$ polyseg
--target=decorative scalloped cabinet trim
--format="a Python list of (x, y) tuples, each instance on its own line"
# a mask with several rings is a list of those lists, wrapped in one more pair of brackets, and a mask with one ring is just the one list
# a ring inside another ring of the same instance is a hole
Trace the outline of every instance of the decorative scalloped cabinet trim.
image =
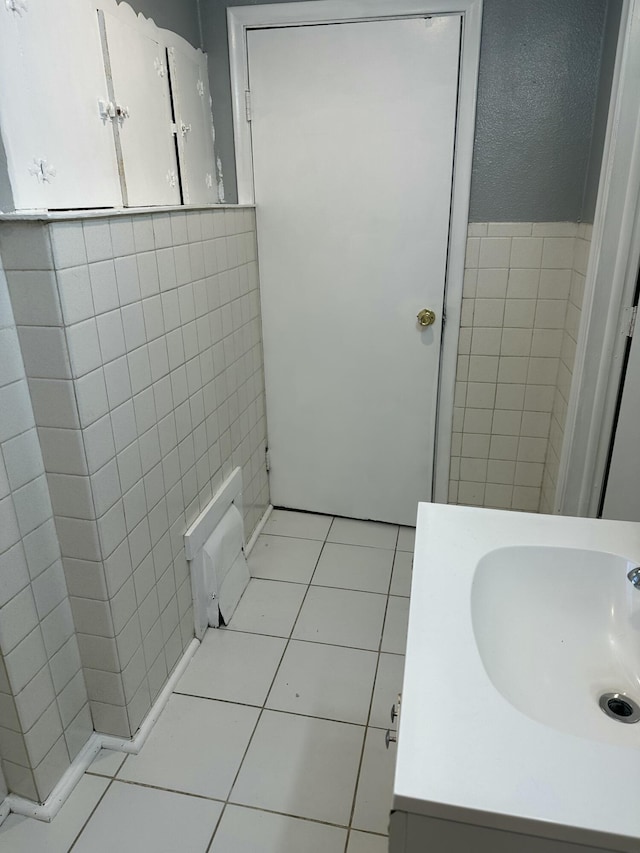
[(98, 0), (95, 8), (116, 16), (123, 22), (133, 26), (141, 27), (143, 32), (166, 47), (176, 47), (183, 50), (190, 51), (196, 50), (200, 56), (206, 56), (202, 49), (193, 45), (181, 36), (169, 30), (158, 27), (153, 18), (145, 16), (141, 13), (137, 13), (127, 2), (114, 0)]

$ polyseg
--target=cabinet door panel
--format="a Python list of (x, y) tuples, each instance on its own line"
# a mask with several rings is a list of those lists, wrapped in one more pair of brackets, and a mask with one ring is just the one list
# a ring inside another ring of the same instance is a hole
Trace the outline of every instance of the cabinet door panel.
[(192, 56), (173, 46), (168, 49), (172, 93), (176, 119), (178, 145), (184, 204), (198, 204), (215, 203), (217, 199), (212, 120), (209, 94), (206, 56), (199, 54), (194, 50)]
[(84, 0), (58, 0), (54, 2), (35, 2), (16, 6), (17, 12), (1, 7), (0, 44), (0, 78), (4, 82), (0, 94), (0, 118), (16, 209), (94, 208), (120, 206), (122, 202), (116, 157), (111, 124), (100, 119), (98, 101), (106, 97), (107, 85), (101, 56), (100, 35), (94, 9)]
[(169, 84), (165, 48), (136, 28), (125, 23), (109, 13), (101, 13), (107, 49), (106, 61), (112, 83), (114, 103), (126, 111), (126, 117), (116, 120), (125, 188), (125, 205), (132, 206), (172, 205), (181, 203), (178, 169), (172, 123)]

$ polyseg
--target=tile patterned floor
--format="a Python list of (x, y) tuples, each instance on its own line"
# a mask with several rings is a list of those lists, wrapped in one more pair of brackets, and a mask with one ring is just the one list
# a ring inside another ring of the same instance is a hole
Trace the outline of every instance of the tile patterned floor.
[(414, 531), (396, 526), (275, 510), (249, 558), (252, 578), (228, 629), (210, 629), (138, 756), (105, 751), (98, 755), (52, 825), (11, 815), (0, 828), (0, 853), (108, 853), (335, 853), (382, 853), (387, 850), (387, 828), (395, 753), (383, 746), (390, 708), (402, 683)]

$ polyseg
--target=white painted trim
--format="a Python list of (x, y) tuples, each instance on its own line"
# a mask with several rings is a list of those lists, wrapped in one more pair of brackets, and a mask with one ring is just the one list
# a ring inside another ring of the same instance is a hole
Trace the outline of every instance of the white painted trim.
[(640, 255), (640, 100), (637, 82), (640, 77), (640, 0), (625, 0), (621, 21), (621, 40), (618, 48), (599, 190), (573, 375), (557, 484), (554, 512), (570, 515), (595, 515), (599, 501), (621, 374), (624, 339), (622, 332), (622, 311), (631, 304)]
[(167, 703), (174, 689), (201, 643), (195, 637), (186, 649), (167, 682), (155, 701), (133, 739), (120, 738), (108, 735), (100, 735), (102, 748), (125, 752), (131, 754), (138, 754), (146, 741), (154, 725)]
[(269, 518), (273, 510), (273, 506), (269, 505), (258, 524), (244, 549), (245, 557), (249, 556), (257, 540)]
[(22, 211), (11, 213), (0, 213), (0, 222), (29, 221), (54, 221), (79, 220), (120, 216), (148, 215), (157, 213), (174, 212), (180, 213), (198, 211), (234, 210), (255, 209), (255, 204), (200, 204), (198, 205), (178, 205), (143, 207), (85, 209), (69, 211), (52, 211), (42, 210)]
[(194, 638), (186, 649), (161, 692), (158, 696), (133, 739), (123, 739), (95, 732), (90, 737), (44, 803), (39, 804), (25, 798), (9, 794), (0, 805), (0, 825), (10, 812), (46, 822), (52, 821), (90, 765), (100, 749), (111, 749), (132, 754), (139, 753), (156, 721), (167, 703), (174, 689), (200, 644), (198, 640)]
[(443, 327), (433, 471), (433, 501), (443, 503), (448, 503), (449, 479), (455, 386), (463, 288), (475, 127), (475, 121), (482, 21), (482, 1), (470, 5), (464, 16), (460, 63), (459, 99), (454, 160), (448, 263), (445, 285), (445, 311), (446, 321)]
[(0, 803), (0, 826), (11, 812), (8, 794)]
[(247, 29), (366, 20), (395, 19), (428, 15), (463, 15), (463, 28), (460, 62), (459, 97), (455, 147), (448, 265), (445, 286), (445, 308), (447, 321), (443, 329), (434, 461), (433, 501), (447, 502), (457, 353), (462, 297), (474, 136), (483, 0), (311, 0), (313, 1), (227, 8), (227, 14), (238, 197), (243, 204), (254, 204), (253, 169), (250, 127), (246, 119), (244, 94), (248, 86)]

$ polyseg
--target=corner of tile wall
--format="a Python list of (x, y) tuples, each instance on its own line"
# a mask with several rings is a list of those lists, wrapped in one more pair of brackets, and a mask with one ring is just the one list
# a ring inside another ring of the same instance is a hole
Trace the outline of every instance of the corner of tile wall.
[[(51, 294), (51, 255), (47, 235), (42, 227), (10, 225), (8, 231), (0, 228), (0, 243), (5, 261), (14, 266), (5, 274), (0, 264), (0, 507), (0, 754), (8, 791), (43, 802), (94, 730), (73, 624), (64, 614), (69, 612), (68, 596), (37, 431), (8, 290), (16, 290), (16, 315), (22, 316), (26, 302), (22, 288), (33, 293), (35, 312), (49, 311), (47, 301), (39, 298), (44, 288)], [(39, 269), (24, 270), (23, 250), (28, 249), (31, 264)]]
[(546, 513), (553, 513), (555, 509), (556, 490), (560, 456), (563, 442), (565, 425), (583, 303), (585, 283), (592, 238), (593, 226), (588, 223), (579, 223), (576, 238), (570, 290), (568, 300), (566, 320), (563, 332), (561, 358), (554, 400), (548, 446), (543, 476), (540, 511)]
[[(248, 538), (269, 504), (265, 462), (266, 428), (254, 210), (207, 209), (53, 222), (46, 226), (54, 272), (36, 276), (32, 269), (13, 279), (12, 297), (19, 305), (20, 336), (63, 557), (71, 607), (96, 730), (120, 736), (133, 735), (194, 634), (191, 587), (182, 536), (234, 467), (242, 467), (245, 529)], [(25, 287), (37, 298), (23, 298)]]
[(536, 512), (545, 506), (546, 497), (556, 484), (552, 479), (553, 453), (559, 453), (571, 375), (588, 252), (587, 227), (569, 222), (521, 222), (513, 223), (469, 223), (454, 408), (449, 495), (451, 503)]

